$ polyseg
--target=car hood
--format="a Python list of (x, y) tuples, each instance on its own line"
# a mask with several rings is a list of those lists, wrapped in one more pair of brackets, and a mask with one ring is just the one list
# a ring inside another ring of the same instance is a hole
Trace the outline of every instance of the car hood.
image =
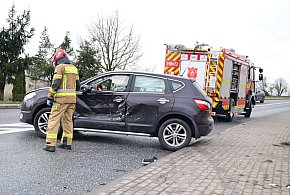
[(32, 92), (43, 91), (48, 91), (49, 89), (49, 87), (44, 87), (42, 88), (34, 89), (28, 92), (27, 94)]

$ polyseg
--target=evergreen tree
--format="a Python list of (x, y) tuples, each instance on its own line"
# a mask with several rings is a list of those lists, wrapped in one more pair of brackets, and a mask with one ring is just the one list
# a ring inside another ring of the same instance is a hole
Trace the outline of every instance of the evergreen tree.
[(69, 32), (66, 32), (66, 34), (63, 41), (59, 47), (61, 49), (65, 50), (68, 55), (72, 56), (76, 55), (74, 53), (74, 50), (72, 46), (71, 45), (71, 38), (68, 36), (70, 36)]
[(5, 33), (6, 33), (4, 28), (3, 27), (0, 33), (0, 100), (3, 100), (4, 96), (4, 90), (6, 82), (6, 81), (8, 78), (9, 73), (8, 68), (7, 60), (7, 56), (6, 55), (5, 56), (3, 51), (7, 50), (6, 49), (5, 46), (6, 39), (5, 38)]
[(25, 9), (21, 15), (17, 15), (15, 5), (12, 5), (11, 9), (9, 10), (7, 22), (9, 24), (7, 28), (3, 27), (0, 33), (0, 100), (3, 100), (5, 84), (8, 83), (12, 83), (15, 85), (23, 85), (25, 89), (25, 82), (17, 83), (16, 81), (14, 84), (14, 79), (21, 73), (23, 74), (24, 70), (27, 68), (27, 64), (23, 64), (23, 60), (19, 58), (24, 52), (24, 46), (27, 44), (34, 33), (34, 29), (32, 28), (28, 29), (30, 22), (30, 11)]
[(26, 78), (25, 74), (25, 70), (31, 62), (31, 57), (30, 59), (27, 55), (25, 58), (21, 58), (17, 60), (17, 64), (18, 63), (22, 64), (22, 66), (18, 66), (18, 68), (19, 68), (17, 72), (14, 76), (15, 78), (13, 81), (13, 86), (12, 95), (13, 93), (12, 100), (15, 101), (22, 101), (26, 92), (25, 78)]
[(78, 54), (76, 64), (78, 65), (76, 65), (79, 71), (80, 81), (81, 79), (81, 81), (96, 75), (101, 71), (101, 67), (100, 60), (98, 53), (98, 52), (91, 43), (85, 40), (86, 41), (81, 41), (80, 48), (81, 49), (77, 50)]
[(47, 27), (44, 27), (44, 29), (42, 33), (41, 33), (38, 51), (38, 53), (34, 56), (32, 65), (29, 68), (29, 74), (32, 78), (36, 80), (40, 78), (49, 80), (51, 82), (52, 80), (54, 68), (52, 61), (52, 58), (54, 54), (55, 49), (49, 38), (48, 31)]

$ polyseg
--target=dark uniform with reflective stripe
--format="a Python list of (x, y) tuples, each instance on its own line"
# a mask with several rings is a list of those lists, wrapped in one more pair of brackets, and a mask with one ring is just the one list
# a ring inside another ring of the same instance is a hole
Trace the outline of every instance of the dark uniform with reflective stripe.
[(65, 144), (71, 146), (73, 137), (73, 114), (75, 110), (76, 106), (76, 95), (78, 90), (79, 92), (80, 86), (79, 77), (77, 68), (71, 64), (67, 57), (63, 58), (59, 60), (59, 64), (55, 67), (54, 76), (53, 75), (52, 85), (49, 90), (48, 95), (48, 99), (54, 100), (49, 118), (46, 139), (46, 146), (56, 146), (57, 136), (60, 124), (60, 120), (63, 130), (62, 138), (61, 140), (61, 144)]

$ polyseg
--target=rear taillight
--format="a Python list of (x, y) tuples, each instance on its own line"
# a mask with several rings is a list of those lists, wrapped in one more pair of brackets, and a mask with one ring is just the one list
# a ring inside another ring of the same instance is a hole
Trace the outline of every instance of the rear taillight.
[(206, 102), (208, 101), (194, 99), (195, 103), (197, 104), (201, 111), (202, 110), (210, 110), (210, 103)]

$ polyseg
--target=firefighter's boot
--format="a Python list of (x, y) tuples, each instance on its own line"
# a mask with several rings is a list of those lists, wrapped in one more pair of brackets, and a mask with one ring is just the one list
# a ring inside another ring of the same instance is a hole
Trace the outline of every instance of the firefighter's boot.
[(55, 146), (49, 146), (45, 145), (43, 149), (44, 150), (50, 152), (55, 152)]
[(64, 137), (62, 141), (58, 146), (58, 148), (66, 149), (67, 150), (71, 150), (71, 145), (67, 145), (67, 139), (65, 138)]

